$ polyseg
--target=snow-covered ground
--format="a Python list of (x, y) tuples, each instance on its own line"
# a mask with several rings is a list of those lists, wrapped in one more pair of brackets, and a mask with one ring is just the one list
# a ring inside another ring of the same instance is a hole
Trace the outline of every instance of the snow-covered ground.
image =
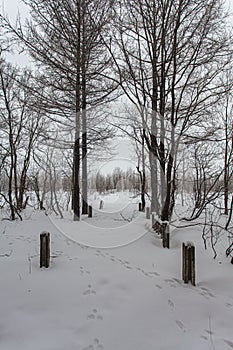
[[(201, 237), (201, 230), (197, 228), (173, 229), (171, 236), (171, 250), (163, 249), (160, 238), (152, 233), (144, 213), (134, 218), (131, 222), (118, 220), (119, 206), (114, 214), (111, 200), (110, 213), (102, 228), (100, 222), (104, 221), (105, 214), (96, 211), (92, 219), (85, 218), (82, 222), (72, 223), (68, 216), (62, 221), (36, 212), (30, 215), (22, 222), (0, 221), (0, 350), (145, 350), (216, 350), (233, 349), (233, 277), (233, 267), (224, 255), (224, 248), (215, 261), (211, 249), (205, 251)], [(103, 249), (96, 247), (87, 247), (80, 243), (80, 231), (97, 235), (96, 244), (101, 236), (101, 230), (115, 238), (122, 233), (132, 235), (139, 228), (140, 237), (131, 243), (120, 247)], [(196, 248), (197, 272), (197, 286), (184, 285), (181, 279), (181, 245), (182, 241), (194, 241)], [(39, 234), (45, 230), (51, 232), (51, 267), (39, 269)], [(129, 202), (133, 213), (137, 203)], [(105, 200), (106, 213), (109, 200)], [(75, 224), (76, 231), (69, 228)]]

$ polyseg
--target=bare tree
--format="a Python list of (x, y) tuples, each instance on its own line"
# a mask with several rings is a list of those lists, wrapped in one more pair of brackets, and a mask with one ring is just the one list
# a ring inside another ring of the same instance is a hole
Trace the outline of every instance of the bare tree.
[(12, 221), (16, 218), (15, 214), (26, 207), (28, 198), (25, 198), (27, 176), (32, 156), (33, 149), (39, 141), (43, 129), (42, 126), (44, 121), (43, 116), (40, 112), (34, 111), (33, 106), (36, 102), (33, 96), (28, 94), (28, 90), (25, 86), (29, 86), (35, 83), (30, 71), (25, 71), (21, 72), (16, 68), (2, 61), (0, 68), (0, 117), (2, 142), (0, 146), (3, 157), (3, 162), (2, 166), (7, 175), (8, 181), (8, 202), (10, 206)]
[(226, 93), (222, 97), (219, 103), (217, 111), (217, 116), (220, 116), (220, 126), (223, 132), (223, 135), (219, 135), (220, 144), (223, 143), (224, 161), (224, 211), (225, 215), (228, 215), (229, 207), (229, 202), (230, 182), (232, 179), (232, 171), (231, 173), (233, 158), (233, 101), (232, 88), (233, 80), (232, 69), (231, 65), (224, 73), (222, 77), (223, 84), (225, 84), (226, 88)]
[[(161, 207), (160, 216), (162, 220), (170, 220), (175, 202), (175, 194), (177, 187), (176, 162), (179, 146), (185, 135), (190, 135), (198, 124), (211, 118), (210, 110), (226, 89), (218, 79), (230, 59), (231, 37), (224, 23), (226, 16), (222, 2), (218, 0), (197, 1), (183, 0), (174, 1), (170, 0), (140, 0), (136, 2), (125, 0), (117, 12), (118, 23), (114, 35), (115, 44), (118, 49), (112, 49), (113, 45), (108, 47), (115, 59), (115, 71), (122, 88), (132, 103), (137, 104), (141, 110), (145, 109), (147, 114), (147, 124), (144, 129), (144, 136), (151, 155), (151, 174), (152, 182), (160, 177), (160, 203)], [(159, 194), (152, 190), (152, 197)]]
[[(97, 0), (65, 0), (61, 1), (49, 0), (25, 0), (24, 2), (30, 6), (31, 19), (27, 21), (24, 27), (19, 20), (14, 28), (7, 18), (3, 19), (5, 26), (24, 46), (43, 72), (42, 82), (48, 87), (49, 95), (45, 104), (52, 109), (56, 119), (62, 115), (74, 120), (75, 136), (73, 150), (73, 198), (74, 220), (79, 220), (81, 215), (80, 206), (80, 193), (82, 188), (83, 213), (87, 213), (87, 149), (88, 145), (87, 126), (87, 107), (98, 105), (104, 101), (109, 100), (110, 93), (116, 88), (116, 84), (105, 81), (109, 64), (109, 57), (104, 49), (102, 38), (103, 32), (107, 32), (109, 27), (111, 4), (111, 0), (106, 0), (100, 5)], [(82, 179), (80, 187), (80, 176), (82, 168)]]

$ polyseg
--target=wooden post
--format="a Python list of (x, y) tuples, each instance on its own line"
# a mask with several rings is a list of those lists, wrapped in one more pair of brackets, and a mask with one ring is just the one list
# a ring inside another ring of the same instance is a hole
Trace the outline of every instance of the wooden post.
[(184, 282), (185, 283), (189, 283), (187, 282), (191, 281), (192, 285), (195, 286), (195, 279), (196, 275), (195, 272), (195, 247), (193, 243), (189, 242), (185, 243), (182, 243), (182, 278)]
[(164, 225), (163, 230), (164, 231), (163, 236), (163, 246), (164, 248), (168, 248), (169, 250), (170, 246), (170, 233), (169, 224), (162, 224)]
[(182, 244), (182, 280), (185, 281), (185, 258), (186, 260), (185, 256), (186, 252), (186, 247), (184, 241)]
[(195, 271), (195, 247), (193, 244), (190, 249), (190, 257), (191, 273), (191, 282), (194, 287), (195, 285), (195, 274), (196, 276)]
[(50, 233), (46, 232), (42, 232), (40, 235), (40, 268), (44, 267), (48, 268), (50, 263)]
[(139, 203), (139, 212), (143, 211), (142, 210), (142, 203)]
[(170, 227), (168, 223), (167, 223), (165, 232), (166, 240), (166, 248), (170, 249)]
[(188, 247), (189, 246), (185, 245), (185, 266), (184, 279), (184, 283), (188, 283), (189, 279), (189, 260)]
[(104, 202), (102, 201), (104, 200), (100, 200), (100, 204), (99, 208), (100, 210), (103, 209)]
[(146, 207), (146, 219), (150, 219), (150, 208), (148, 207)]
[(91, 218), (92, 218), (92, 206), (88, 206), (88, 217)]

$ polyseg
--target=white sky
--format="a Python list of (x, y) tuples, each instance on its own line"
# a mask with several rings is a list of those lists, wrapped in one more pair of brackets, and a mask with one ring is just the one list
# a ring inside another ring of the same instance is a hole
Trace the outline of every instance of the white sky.
[(9, 16), (12, 19), (14, 19), (19, 11), (22, 16), (24, 16), (27, 12), (26, 7), (22, 0), (1, 0), (0, 5), (1, 3), (1, 10), (5, 11)]

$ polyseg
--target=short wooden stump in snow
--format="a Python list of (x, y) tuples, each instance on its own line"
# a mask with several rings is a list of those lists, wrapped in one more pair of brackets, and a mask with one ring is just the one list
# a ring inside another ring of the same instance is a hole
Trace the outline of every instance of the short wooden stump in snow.
[(152, 213), (152, 227), (154, 231), (161, 235), (162, 243), (164, 248), (170, 248), (170, 229), (169, 222), (167, 221), (163, 221), (155, 214), (157, 213)]
[(92, 206), (89, 205), (88, 208), (88, 217), (91, 218), (92, 218)]
[(40, 268), (44, 267), (48, 268), (50, 263), (50, 233), (45, 231), (40, 234)]
[(194, 287), (195, 285), (196, 274), (195, 271), (195, 247), (193, 243), (191, 242), (187, 242), (182, 244), (182, 276), (184, 283), (188, 283), (189, 281), (191, 282)]

